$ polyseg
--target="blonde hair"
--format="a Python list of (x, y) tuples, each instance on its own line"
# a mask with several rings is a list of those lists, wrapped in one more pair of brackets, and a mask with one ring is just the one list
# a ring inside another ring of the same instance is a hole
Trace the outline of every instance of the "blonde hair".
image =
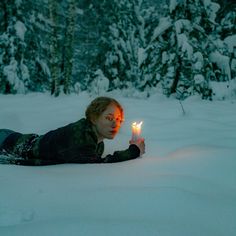
[(113, 104), (118, 107), (119, 111), (120, 110), (122, 122), (124, 119), (124, 115), (123, 108), (120, 103), (116, 100), (112, 98), (108, 97), (98, 97), (92, 101), (88, 106), (85, 112), (85, 115), (88, 120), (93, 121), (93, 120), (98, 118), (107, 108), (109, 105)]

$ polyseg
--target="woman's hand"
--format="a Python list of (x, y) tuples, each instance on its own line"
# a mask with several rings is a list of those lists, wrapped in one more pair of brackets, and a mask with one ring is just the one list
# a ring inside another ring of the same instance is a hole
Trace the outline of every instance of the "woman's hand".
[(135, 144), (140, 150), (140, 156), (144, 154), (145, 152), (145, 142), (144, 138), (140, 138), (136, 140), (131, 140), (130, 139), (129, 144)]

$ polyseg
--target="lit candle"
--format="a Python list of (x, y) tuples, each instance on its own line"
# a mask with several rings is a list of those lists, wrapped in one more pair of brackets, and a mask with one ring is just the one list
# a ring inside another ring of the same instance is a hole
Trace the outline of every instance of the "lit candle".
[(141, 126), (143, 122), (142, 121), (139, 123), (136, 122), (132, 123), (132, 140), (134, 141), (138, 140), (141, 136), (140, 137), (141, 133)]

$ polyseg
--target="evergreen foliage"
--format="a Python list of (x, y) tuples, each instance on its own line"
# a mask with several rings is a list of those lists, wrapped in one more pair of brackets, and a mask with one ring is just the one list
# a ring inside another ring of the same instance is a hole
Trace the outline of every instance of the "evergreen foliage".
[(1, 0), (0, 5), (0, 93), (25, 93), (31, 91), (50, 91), (53, 95), (57, 96), (61, 93), (79, 92), (85, 90), (98, 94), (102, 91), (117, 89), (126, 89), (134, 91), (145, 91), (148, 97), (153, 91), (160, 90), (168, 96), (173, 94), (180, 100), (197, 93), (203, 97), (211, 99), (212, 93), (212, 82), (230, 82), (236, 76), (236, 45), (232, 43), (236, 36), (236, 8), (234, 3), (221, 0), (217, 3), (212, 0), (170, 0), (167, 5), (154, 5), (156, 1), (148, 0), (78, 0), (40, 0), (36, 2), (23, 0)]
[[(218, 7), (210, 2), (206, 4), (202, 1), (195, 0), (183, 1), (179, 2), (174, 0), (170, 0), (170, 4), (166, 10), (166, 14), (160, 19), (158, 24), (154, 31), (148, 48), (149, 51), (146, 66), (152, 68), (148, 69), (155, 72), (151, 80), (154, 84), (160, 83), (164, 93), (168, 95), (175, 93), (178, 98), (182, 99), (197, 92), (201, 94), (205, 98), (211, 96), (211, 89), (209, 85), (208, 68), (213, 74), (214, 72), (211, 63), (209, 60), (208, 56), (210, 49), (211, 41), (210, 36), (213, 32), (215, 27), (214, 20), (214, 14)], [(155, 63), (151, 64), (149, 63), (153, 58), (155, 57)]]
[(13, 1), (7, 1), (5, 0), (1, 2), (1, 17), (2, 19), (0, 40), (1, 52), (1, 59), (0, 86), (1, 90), (5, 93), (21, 93), (25, 92), (27, 83), (29, 78), (28, 68), (26, 67), (24, 57), (26, 46), (24, 40), (26, 28), (24, 24), (24, 18), (22, 14), (21, 3), (17, 4)]

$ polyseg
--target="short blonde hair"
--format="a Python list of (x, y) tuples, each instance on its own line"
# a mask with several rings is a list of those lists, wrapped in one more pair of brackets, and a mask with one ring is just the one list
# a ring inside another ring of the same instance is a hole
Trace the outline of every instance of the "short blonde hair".
[(120, 109), (121, 117), (122, 122), (124, 119), (124, 113), (123, 108), (120, 103), (116, 100), (112, 98), (108, 97), (98, 97), (92, 101), (88, 106), (85, 112), (85, 115), (88, 120), (93, 121), (93, 120), (98, 118), (107, 108), (109, 105), (113, 104), (118, 107), (119, 111)]

